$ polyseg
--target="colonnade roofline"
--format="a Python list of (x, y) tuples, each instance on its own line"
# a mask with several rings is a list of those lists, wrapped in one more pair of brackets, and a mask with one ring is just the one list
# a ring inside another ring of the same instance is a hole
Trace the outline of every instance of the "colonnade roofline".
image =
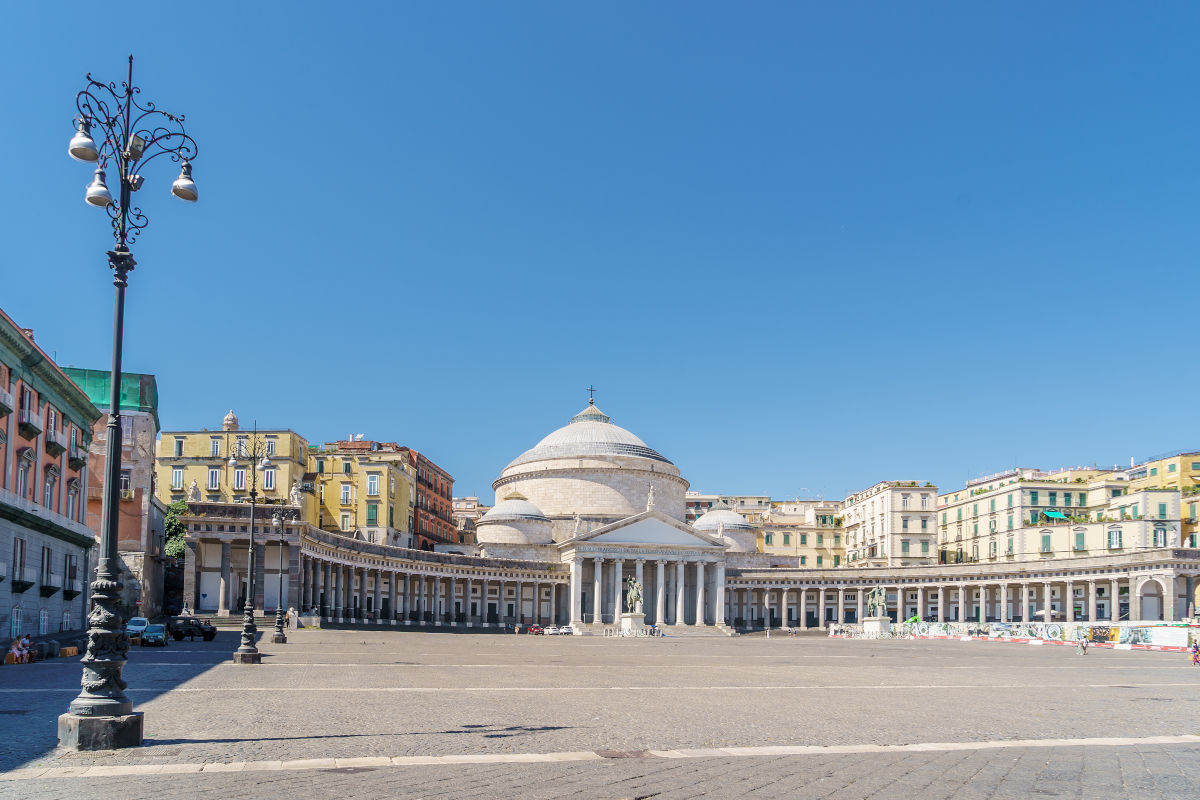
[(566, 580), (566, 565), (559, 562), (527, 561), (434, 552), (404, 548), (367, 542), (310, 527), (301, 534), (302, 547), (308, 545), (313, 552), (305, 551), (305, 555), (322, 558), (337, 557), (335, 553), (324, 552), (310, 545), (309, 541), (345, 554), (350, 562), (364, 564), (372, 555), (386, 560), (372, 565), (387, 569), (398, 569), (407, 566), (393, 562), (417, 562), (414, 566), (423, 566), (427, 565), (484, 570), (525, 571), (544, 574), (549, 578)]
[(991, 564), (979, 563), (897, 567), (840, 568), (823, 570), (771, 569), (747, 569), (728, 567), (726, 571), (727, 582), (751, 581), (758, 582), (829, 584), (853, 582), (869, 585), (877, 584), (938, 583), (993, 581), (1006, 580), (1012, 582), (1040, 580), (1049, 577), (1081, 576), (1091, 573), (1101, 576), (1115, 572), (1125, 573), (1150, 568), (1200, 569), (1200, 550), (1159, 548), (1137, 552), (1102, 556)]

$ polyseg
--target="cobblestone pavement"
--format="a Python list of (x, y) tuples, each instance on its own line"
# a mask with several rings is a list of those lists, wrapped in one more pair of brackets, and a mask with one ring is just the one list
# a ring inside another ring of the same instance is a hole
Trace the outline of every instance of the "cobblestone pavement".
[(222, 630), (215, 642), (175, 643), (162, 650), (136, 649), (126, 670), (132, 700), (146, 715), (146, 747), (105, 753), (55, 752), (55, 719), (78, 690), (80, 666), (72, 659), (0, 668), (0, 714), (18, 734), (0, 738), (0, 797), (66, 797), (93, 786), (132, 798), (175, 793), (183, 797), (278, 797), (299, 789), (307, 797), (811, 797), (1184, 797), (1200, 791), (1200, 673), (1180, 654), (1105, 650), (1078, 657), (1071, 648), (949, 641), (852, 641), (807, 637), (670, 638), (654, 640), (300, 630), (287, 645), (262, 644), (262, 666), (228, 664), (237, 634)]

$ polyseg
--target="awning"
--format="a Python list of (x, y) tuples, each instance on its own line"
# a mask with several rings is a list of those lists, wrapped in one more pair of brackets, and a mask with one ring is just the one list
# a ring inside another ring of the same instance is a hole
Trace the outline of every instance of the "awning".
[(1041, 513), (1047, 517), (1057, 519), (1069, 519), (1066, 515), (1060, 512), (1054, 511), (1045, 511)]

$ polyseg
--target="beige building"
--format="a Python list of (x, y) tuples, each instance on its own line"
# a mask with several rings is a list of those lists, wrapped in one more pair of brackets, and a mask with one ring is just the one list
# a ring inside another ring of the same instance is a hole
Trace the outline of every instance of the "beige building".
[(315, 484), (317, 498), (315, 516), (308, 520), (320, 529), (348, 534), (369, 542), (407, 548), (416, 547), (413, 532), (416, 491), (415, 469), (408, 451), (396, 443), (356, 440), (332, 442), (309, 450), (309, 472)]
[[(159, 439), (156, 465), (158, 497), (166, 504), (178, 501), (218, 503), (247, 502), (253, 480), (248, 456), (256, 440), (261, 443), (270, 464), (257, 472), (257, 490), (260, 503), (282, 503), (290, 501), (294, 490), (300, 492), (306, 469), (308, 441), (290, 429), (263, 429), (256, 432), (241, 429), (236, 415), (231, 409), (224, 419), (220, 430), (164, 431)], [(232, 454), (238, 462), (233, 467), (229, 463)]]
[(1151, 457), (1140, 464), (1133, 465), (1126, 473), (1131, 491), (1143, 488), (1158, 488), (1179, 489), (1183, 504), (1181, 531), (1182, 540), (1188, 548), (1200, 546), (1200, 450), (1191, 449)]
[(758, 549), (762, 553), (796, 558), (801, 568), (826, 568), (843, 566), (846, 558), (841, 504), (835, 501), (809, 500), (772, 501), (769, 509), (760, 514)]
[(685, 494), (685, 521), (690, 525), (707, 512), (719, 506), (723, 506), (745, 516), (750, 522), (758, 522), (761, 514), (770, 509), (772, 500), (767, 495), (731, 495), (707, 494), (688, 490)]
[(937, 531), (935, 521), (938, 488), (929, 482), (907, 481), (882, 481), (867, 489), (848, 496), (842, 506), (843, 524), (847, 561), (854, 566), (911, 566), (937, 562)]

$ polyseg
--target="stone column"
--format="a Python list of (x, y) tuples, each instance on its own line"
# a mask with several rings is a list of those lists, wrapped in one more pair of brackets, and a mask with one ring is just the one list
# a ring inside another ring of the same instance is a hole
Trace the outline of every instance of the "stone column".
[(259, 543), (255, 545), (256, 562), (252, 585), (253, 589), (253, 607), (256, 613), (264, 613), (265, 601), (264, 589), (265, 585), (265, 544)]
[(823, 630), (825, 629), (826, 603), (826, 590), (823, 586), (819, 588), (818, 595), (818, 627)]
[(937, 621), (944, 623), (947, 619), (945, 599), (945, 589), (944, 585), (940, 584), (937, 587), (937, 605), (938, 609), (937, 614)]
[(723, 562), (719, 562), (716, 566), (714, 593), (717, 600), (714, 621), (717, 626), (722, 627), (726, 624), (725, 605), (726, 605), (725, 576), (725, 566)]
[(1065, 620), (1068, 622), (1075, 622), (1074, 607), (1074, 589), (1072, 580), (1064, 583), (1064, 590)]
[(845, 590), (844, 586), (839, 586), (837, 590), (837, 623), (840, 624), (844, 622), (845, 594)]
[(661, 626), (666, 624), (666, 608), (665, 565), (661, 559), (656, 562), (656, 592), (655, 615), (655, 626)]
[(965, 622), (966, 612), (966, 598), (968, 587), (964, 584), (960, 583), (958, 587), (959, 591), (958, 598), (958, 622)]
[(604, 559), (599, 557), (593, 557), (594, 571), (594, 589), (593, 612), (593, 625), (598, 625), (602, 624), (603, 611), (603, 584), (602, 580)]
[(418, 576), (418, 585), (415, 605), (415, 609), (417, 618), (417, 624), (425, 624), (425, 615), (427, 607), (426, 590), (426, 582), (424, 573)]
[(1095, 624), (1097, 620), (1097, 581), (1090, 578), (1087, 582), (1088, 586), (1088, 619), (1090, 623)]
[(581, 607), (582, 577), (582, 559), (574, 556), (571, 560), (569, 614), (569, 623), (573, 626), (577, 624), (582, 625)]
[(926, 615), (925, 610), (927, 587), (923, 585), (918, 585), (917, 590), (917, 600), (916, 613), (919, 621), (923, 621)]
[(411, 625), (412, 598), (411, 594), (412, 590), (412, 583), (410, 577), (410, 573), (404, 572), (401, 577), (402, 586), (401, 591), (401, 607), (403, 622), (404, 625)]
[(705, 566), (703, 561), (696, 562), (696, 598), (695, 621), (695, 626), (704, 626), (706, 623), (706, 605), (705, 578), (704, 574), (705, 570)]
[(780, 589), (780, 606), (781, 626), (786, 627), (790, 627), (789, 613), (790, 607), (790, 587), (785, 586)]
[(354, 584), (355, 570), (351, 565), (344, 566), (345, 580), (344, 610), (346, 618), (352, 618), (354, 603)]
[[(185, 539), (185, 547), (184, 584), (183, 601), (192, 609), (196, 609), (199, 603), (199, 562), (198, 558), (199, 548), (199, 541)], [(86, 566), (83, 571), (83, 582), (88, 583), (88, 570)], [(19, 565), (13, 564), (11, 569), (16, 570)], [(27, 563), (33, 556), (27, 554)], [(86, 503), (86, 497), (80, 501)], [(84, 619), (86, 623), (86, 614)]]
[(1030, 594), (1030, 585), (1027, 583), (1020, 583), (1021, 599), (1022, 620), (1027, 623), (1031, 621)]
[(559, 587), (557, 583), (550, 583), (549, 606), (549, 624), (557, 626), (558, 622), (556, 603), (556, 599)]
[(219, 599), (218, 597), (218, 616), (226, 616), (230, 614), (229, 600), (230, 594), (230, 577), (231, 543), (227, 541), (221, 541)]
[(799, 603), (798, 606), (799, 623), (798, 627), (803, 630), (807, 628), (807, 586), (801, 586), (798, 590)]
[(329, 589), (330, 579), (330, 566), (328, 562), (321, 561), (318, 566), (318, 581), (319, 591), (315, 599), (315, 603), (319, 606), (319, 616), (323, 618), (332, 616), (330, 607), (331, 597)]
[(398, 610), (397, 605), (398, 594), (397, 591), (397, 574), (394, 570), (389, 572), (389, 606), (388, 611), (389, 625), (393, 626), (397, 624), (396, 615)]
[(676, 563), (675, 580), (676, 578), (676, 611), (674, 625), (682, 625), (686, 624), (685, 617), (686, 600), (685, 599), (685, 562), (681, 560)]
[[(641, 589), (643, 597), (643, 613), (645, 608), (644, 564), (644, 559), (637, 559), (635, 562), (635, 575), (634, 577)], [(634, 608), (629, 610), (636, 613), (637, 609)]]
[(374, 611), (377, 621), (383, 621), (382, 594), (382, 582), (383, 574), (381, 570), (377, 569), (374, 572), (374, 598), (373, 596)]
[(859, 585), (856, 590), (856, 623), (861, 624), (864, 616), (865, 594), (863, 586)]
[(620, 617), (624, 612), (624, 598), (622, 589), (623, 583), (623, 567), (624, 563), (623, 559), (614, 559), (613, 580), (613, 606), (614, 608), (613, 619), (614, 624), (619, 624)]
[(1110, 590), (1111, 594), (1110, 601), (1110, 621), (1115, 623), (1120, 621), (1119, 587), (1119, 581), (1113, 578), (1110, 583)]
[(978, 616), (981, 623), (987, 623), (989, 598), (990, 590), (987, 584), (979, 584), (978, 588), (979, 592)]
[(1048, 623), (1053, 621), (1052, 608), (1052, 587), (1050, 582), (1044, 582), (1044, 612), (1042, 616), (1042, 621)]
[(341, 564), (329, 564), (329, 606), (330, 618), (340, 622), (342, 621), (342, 596), (341, 587), (342, 581)]
[(1168, 622), (1178, 621), (1179, 616), (1176, 611), (1177, 605), (1177, 581), (1175, 573), (1173, 572), (1162, 576), (1168, 587), (1163, 591), (1162, 610), (1162, 615), (1163, 621)]
[(1005, 623), (1009, 622), (1008, 603), (1008, 584), (1004, 582), (1000, 584), (1000, 622)]

